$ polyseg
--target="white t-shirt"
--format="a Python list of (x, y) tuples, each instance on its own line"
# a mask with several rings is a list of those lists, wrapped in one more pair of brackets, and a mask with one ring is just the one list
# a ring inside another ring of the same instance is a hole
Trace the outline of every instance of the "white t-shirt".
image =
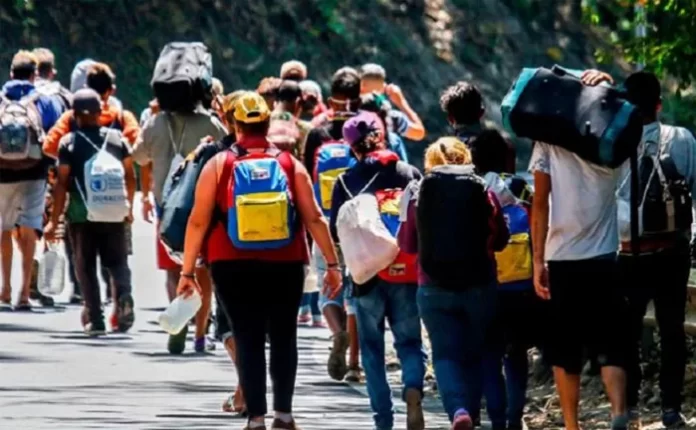
[(549, 227), (545, 251), (545, 261), (568, 261), (588, 259), (617, 252), (619, 246), (617, 220), (617, 207), (615, 193), (620, 170), (609, 169), (588, 162), (561, 147), (536, 142), (529, 166), (531, 172), (539, 171), (550, 175), (551, 185)]

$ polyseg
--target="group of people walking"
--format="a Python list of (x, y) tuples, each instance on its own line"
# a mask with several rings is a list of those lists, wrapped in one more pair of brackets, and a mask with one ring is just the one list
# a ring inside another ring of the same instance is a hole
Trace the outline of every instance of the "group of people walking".
[[(185, 241), (179, 253), (157, 237), (157, 264), (166, 274), (168, 300), (200, 293), (202, 304), (195, 318), (194, 350), (201, 353), (215, 347), (208, 334), (211, 319), (238, 372), (239, 386), (222, 407), (249, 417), (244, 429), (266, 429), (266, 342), (270, 343), (270, 374), (273, 385), (273, 430), (299, 430), (291, 411), (298, 361), (297, 324), (327, 325), (333, 340), (326, 371), (332, 379), (365, 382), (377, 430), (394, 428), (394, 405), (385, 367), (385, 331), (388, 324), (401, 368), (408, 430), (424, 430), (423, 384), (430, 359), (443, 405), (453, 430), (470, 430), (480, 425), (482, 396), (494, 429), (523, 429), (529, 349), (536, 346), (553, 369), (566, 429), (579, 430), (580, 375), (585, 358), (598, 362), (611, 406), (612, 429), (640, 428), (640, 338), (648, 302), (654, 301), (661, 342), (660, 383), (664, 426), (675, 429), (686, 424), (681, 409), (686, 358), (684, 316), (690, 261), (690, 217), (664, 234), (642, 240), (639, 254), (632, 253), (616, 214), (628, 190), (628, 166), (613, 169), (597, 166), (558, 146), (535, 141), (530, 166), (534, 184), (515, 174), (515, 146), (501, 132), (483, 127), (486, 104), (475, 85), (461, 80), (443, 91), (439, 102), (452, 132), (426, 145), (423, 171), (408, 162), (427, 130), (400, 87), (389, 83), (383, 66), (341, 67), (331, 78), (328, 98), (300, 61), (285, 62), (278, 77), (263, 78), (257, 89), (225, 93), (219, 80), (188, 111), (170, 108), (172, 100), (154, 98), (138, 120), (115, 98), (116, 76), (107, 64), (87, 59), (76, 66), (70, 91), (57, 82), (53, 55), (46, 48), (16, 53), (0, 98), (0, 218), (2, 222), (2, 286), (0, 310), (31, 310), (31, 298), (49, 307), (53, 301), (31, 288), (36, 243), (64, 240), (75, 290), (72, 301), (84, 304), (81, 323), (90, 337), (106, 334), (98, 266), (114, 306), (108, 322), (114, 331), (127, 332), (136, 320), (128, 255), (140, 252), (129, 243), (135, 197), (142, 198), (143, 219), (161, 226), (174, 179), (188, 163), (200, 162), (187, 223), (179, 226)], [(657, 164), (672, 198), (690, 202), (696, 186), (696, 142), (690, 131), (660, 123), (661, 91), (656, 75), (639, 71), (624, 82), (628, 99), (640, 110), (644, 124), (640, 156)], [(11, 304), (12, 241), (16, 241), (22, 258), (23, 281), (19, 303)], [(581, 76), (585, 86), (615, 84), (610, 75), (590, 69)], [(186, 348), (187, 327), (167, 340), (169, 353), (180, 354)], [(320, 292), (307, 287), (307, 276), (315, 274)], [(424, 324), (432, 348), (428, 354), (421, 337)]]

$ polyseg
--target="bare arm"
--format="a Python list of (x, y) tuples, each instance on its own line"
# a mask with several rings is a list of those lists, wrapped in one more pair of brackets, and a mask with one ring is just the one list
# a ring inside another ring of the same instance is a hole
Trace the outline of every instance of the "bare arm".
[(201, 250), (205, 236), (210, 225), (216, 203), (217, 177), (217, 167), (219, 163), (218, 158), (227, 156), (225, 152), (219, 154), (212, 160), (205, 165), (199, 177), (196, 187), (194, 205), (186, 227), (182, 273), (189, 274), (193, 274), (196, 266), (196, 262)]
[(413, 110), (403, 94), (401, 88), (393, 84), (385, 86), (385, 91), (394, 105), (405, 114), (409, 121), (409, 125), (403, 135), (405, 138), (415, 141), (420, 141), (424, 139), (426, 135), (426, 131), (422, 121), (418, 114)]
[(531, 227), (532, 231), (532, 240), (535, 265), (545, 265), (545, 246), (548, 233), (549, 209), (549, 198), (551, 191), (551, 180), (550, 175), (539, 171), (534, 171), (534, 181), (535, 193), (532, 205), (532, 213), (531, 217), (532, 221)]
[(338, 257), (336, 252), (335, 245), (330, 234), (328, 225), (315, 199), (310, 178), (304, 166), (298, 160), (294, 160), (295, 166), (295, 196), (297, 207), (304, 224), (321, 251), (328, 265), (334, 265), (338, 264)]
[(58, 165), (57, 172), (57, 178), (53, 193), (53, 198), (54, 206), (51, 215), (51, 222), (53, 226), (57, 226), (60, 220), (60, 216), (64, 213), (67, 189), (71, 170), (70, 166), (66, 164)]
[(140, 187), (143, 194), (143, 200), (148, 199), (151, 191), (153, 182), (152, 179), (152, 162), (140, 166)]
[(123, 166), (125, 171), (125, 180), (127, 195), (130, 211), (130, 221), (132, 221), (133, 202), (136, 189), (136, 177), (132, 157), (128, 157), (124, 158), (123, 162)]

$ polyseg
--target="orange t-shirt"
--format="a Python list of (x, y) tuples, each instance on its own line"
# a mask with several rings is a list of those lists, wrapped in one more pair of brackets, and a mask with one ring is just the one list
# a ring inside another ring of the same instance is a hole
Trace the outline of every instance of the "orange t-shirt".
[[(123, 137), (132, 145), (135, 143), (140, 130), (138, 122), (134, 115), (129, 111), (125, 110), (121, 111), (103, 102), (99, 123), (102, 127), (113, 127), (121, 129)], [(50, 129), (45, 138), (43, 144), (43, 151), (46, 155), (57, 158), (59, 142), (64, 136), (72, 131), (74, 114), (71, 109), (62, 114), (54, 126)]]

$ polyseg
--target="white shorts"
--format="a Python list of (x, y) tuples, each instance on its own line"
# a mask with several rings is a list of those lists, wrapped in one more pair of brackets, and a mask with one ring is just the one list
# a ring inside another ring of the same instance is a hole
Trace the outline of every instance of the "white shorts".
[(43, 229), (43, 220), (45, 204), (46, 180), (32, 180), (13, 183), (0, 183), (0, 219), (2, 231), (8, 231), (18, 227), (28, 227), (36, 230), (41, 233)]

